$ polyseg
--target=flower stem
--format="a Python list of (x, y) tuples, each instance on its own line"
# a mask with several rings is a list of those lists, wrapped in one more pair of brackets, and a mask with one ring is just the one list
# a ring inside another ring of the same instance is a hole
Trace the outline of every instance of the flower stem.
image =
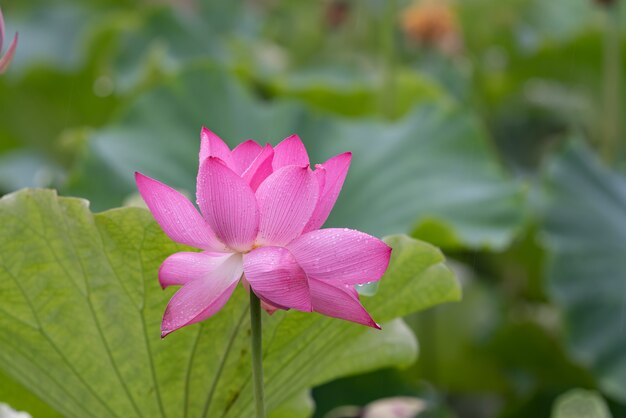
[(251, 348), (253, 375), (254, 394), (255, 398), (256, 414), (256, 418), (265, 418), (264, 394), (262, 356), (262, 327), (260, 301), (251, 288), (250, 293), (250, 307), (251, 331)]

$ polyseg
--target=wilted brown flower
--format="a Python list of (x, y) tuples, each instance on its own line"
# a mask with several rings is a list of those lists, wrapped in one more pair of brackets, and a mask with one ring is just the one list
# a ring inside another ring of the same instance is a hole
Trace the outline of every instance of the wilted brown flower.
[(452, 55), (459, 53), (462, 47), (461, 35), (458, 21), (454, 12), (447, 1), (427, 0), (418, 0), (403, 12), (401, 21), (403, 30), (408, 38), (422, 46), (436, 48), (447, 54)]
[(328, 26), (332, 28), (336, 28), (341, 26), (347, 19), (349, 15), (350, 11), (350, 4), (345, 0), (332, 0), (327, 4), (325, 12), (325, 19)]

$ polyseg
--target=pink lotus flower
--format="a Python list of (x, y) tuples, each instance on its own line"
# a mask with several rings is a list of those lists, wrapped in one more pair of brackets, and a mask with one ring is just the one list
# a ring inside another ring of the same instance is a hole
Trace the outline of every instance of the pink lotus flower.
[[(16, 33), (5, 55), (3, 56), (0, 55), (0, 74), (4, 73), (8, 67), (14, 56), (17, 45), (18, 39), (18, 34)], [(1, 9), (0, 10), (0, 54), (2, 51), (3, 43), (5, 35), (5, 30), (4, 21)]]
[(240, 280), (252, 289), (268, 309), (294, 309), (307, 312), (314, 311), (325, 315), (379, 328), (359, 301), (354, 285), (378, 280), (385, 272), (389, 262), (391, 250), (383, 241), (358, 231), (347, 229), (319, 229), (326, 220), (341, 190), (351, 159), (351, 153), (338, 155), (311, 170), (306, 149), (297, 135), (289, 136), (274, 148), (269, 145), (262, 147), (250, 139), (232, 150), (215, 134), (204, 127), (201, 134), (200, 166), (197, 178), (197, 200), (202, 216), (190, 201), (177, 191), (149, 177), (136, 172), (136, 180), (139, 191), (156, 220), (167, 235), (176, 242), (198, 248), (203, 252), (179, 252), (168, 257), (159, 268), (159, 280), (163, 288), (173, 285), (183, 286), (171, 299), (166, 309), (162, 324), (162, 337), (181, 327), (204, 320), (219, 311), (226, 303)]

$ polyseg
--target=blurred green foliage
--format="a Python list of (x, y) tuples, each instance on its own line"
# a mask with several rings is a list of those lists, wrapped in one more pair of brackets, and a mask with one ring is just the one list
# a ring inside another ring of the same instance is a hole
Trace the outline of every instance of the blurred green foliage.
[[(0, 78), (0, 194), (31, 186), (55, 187), (63, 194), (88, 198), (94, 210), (113, 208), (133, 199), (132, 173), (138, 169), (180, 189), (193, 190), (200, 125), (205, 124), (232, 145), (250, 137), (273, 143), (294, 132), (303, 138), (315, 163), (345, 150), (354, 152), (353, 166), (329, 224), (356, 227), (375, 234), (408, 233), (442, 247), (453, 261), (463, 287), (464, 301), (405, 318), (420, 341), (420, 360), (405, 370), (390, 369), (340, 380), (313, 390), (317, 418), (344, 404), (362, 406), (380, 397), (407, 395), (427, 400), (429, 416), (490, 417), (568, 416), (568, 405), (586, 405), (602, 417), (626, 415), (626, 346), (624, 324), (626, 277), (624, 273), (626, 185), (622, 144), (609, 164), (598, 157), (606, 125), (604, 46), (608, 14), (617, 13), (626, 28), (626, 10), (605, 9), (592, 0), (459, 0), (455, 1), (371, 0), (242, 0), (236, 1), (23, 0), (1, 3), (9, 32), (20, 31), (20, 45), (10, 70)], [(50, 416), (45, 405), (13, 384), (0, 385), (0, 399), (39, 416)], [(622, 102), (626, 97), (626, 82), (616, 88)], [(626, 69), (623, 38), (620, 71)]]

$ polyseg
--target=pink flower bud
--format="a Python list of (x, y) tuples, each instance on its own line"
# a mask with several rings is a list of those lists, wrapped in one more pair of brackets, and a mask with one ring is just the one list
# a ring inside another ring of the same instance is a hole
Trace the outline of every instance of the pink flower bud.
[(17, 46), (18, 38), (18, 34), (16, 33), (8, 49), (4, 55), (1, 55), (2, 51), (3, 43), (5, 36), (5, 30), (4, 21), (1, 9), (0, 10), (0, 74), (4, 73), (8, 67), (13, 58)]

